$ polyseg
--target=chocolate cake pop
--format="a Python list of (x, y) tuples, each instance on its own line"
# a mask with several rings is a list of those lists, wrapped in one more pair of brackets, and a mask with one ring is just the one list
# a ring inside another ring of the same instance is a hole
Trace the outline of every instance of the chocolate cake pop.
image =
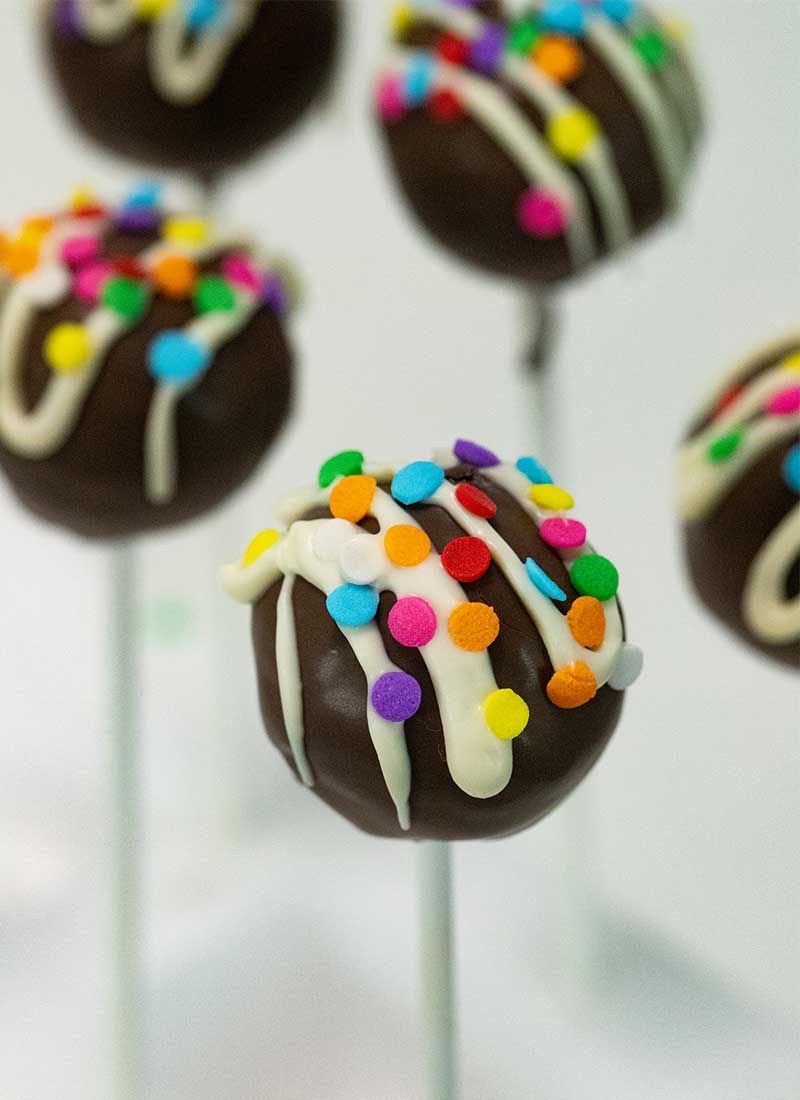
[(699, 414), (679, 455), (679, 509), (684, 528), (687, 564), (695, 590), (707, 608), (741, 638), (775, 660), (800, 668), (800, 332), (760, 351), (743, 362), (723, 384), (718, 386)]
[(339, 813), (374, 835), (450, 840), (502, 836), (532, 825), (564, 798), (593, 766), (617, 724), (625, 690), (640, 673), (641, 651), (625, 642), (615, 566), (588, 546), (584, 524), (565, 515), (574, 501), (532, 456), (507, 466), (483, 446), (459, 439), (452, 453), (402, 467), (365, 467), (361, 453), (345, 451), (322, 465), (317, 489), (294, 495), (284, 510), (288, 531), (265, 530), (253, 540), (240, 562), (223, 569), (223, 582), (233, 598), (253, 604), (252, 627), (262, 712), (267, 732), (297, 776)]
[(432, 0), (400, 6), (396, 13), (394, 42), (379, 79), (377, 99), (385, 142), (399, 185), (413, 212), (435, 240), (466, 261), (488, 271), (536, 285), (575, 275), (604, 254), (618, 251), (673, 210), (679, 201), (702, 126), (697, 88), (681, 44), (639, 4), (626, 0), (542, 0), (517, 19), (509, 18), (498, 3), (475, 0)]
[(78, 125), (101, 144), (128, 158), (162, 167), (181, 168), (207, 178), (244, 161), (294, 124), (315, 98), (323, 94), (332, 76), (338, 33), (339, 14), (337, 0), (53, 0), (44, 7), (46, 46), (63, 98)]
[(0, 309), (0, 463), (20, 500), (37, 515), (90, 537), (124, 536), (186, 520), (209, 510), (240, 485), (257, 466), (285, 421), (290, 404), (292, 360), (283, 329), (288, 293), (280, 270), (261, 261), (246, 236), (224, 233), (202, 217), (170, 216), (159, 205), (157, 188), (143, 187), (116, 208), (104, 206), (88, 194), (76, 194), (68, 210), (26, 221), (17, 236), (0, 241), (0, 258), (5, 292)]

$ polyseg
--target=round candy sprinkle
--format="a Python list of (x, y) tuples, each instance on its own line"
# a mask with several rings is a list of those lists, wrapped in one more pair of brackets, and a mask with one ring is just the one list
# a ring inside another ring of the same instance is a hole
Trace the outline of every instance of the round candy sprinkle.
[(290, 308), (297, 302), (302, 291), (298, 279), (294, 280), (291, 286), (283, 276), (276, 272), (270, 272), (264, 276), (261, 295), (263, 303), (279, 316), (283, 317), (288, 313)]
[(372, 621), (377, 613), (379, 598), (377, 591), (369, 586), (350, 584), (345, 584), (333, 590), (326, 599), (327, 610), (336, 623), (345, 627), (355, 627), (362, 626)]
[(193, 296), (193, 304), (198, 313), (203, 314), (218, 312), (228, 312), (236, 308), (236, 297), (233, 287), (227, 279), (220, 275), (209, 274), (202, 277), (198, 280)]
[(101, 246), (100, 240), (96, 235), (72, 236), (63, 241), (60, 254), (65, 263), (71, 267), (76, 268), (97, 260), (100, 256)]
[(354, 538), (353, 528), (351, 524), (343, 520), (333, 519), (317, 526), (314, 530), (312, 536), (312, 546), (315, 556), (322, 561), (336, 561), (340, 559), (341, 553), (346, 543)]
[(640, 648), (625, 641), (622, 646), (608, 681), (609, 686), (613, 689), (619, 691), (624, 691), (635, 683), (641, 674), (643, 667), (643, 654)]
[(162, 215), (158, 209), (141, 206), (126, 206), (118, 209), (114, 219), (117, 226), (124, 230), (135, 233), (151, 233), (156, 231), (161, 227)]
[(406, 721), (416, 714), (421, 704), (422, 694), (420, 685), (414, 677), (401, 671), (394, 671), (381, 675), (373, 686), (370, 695), (371, 704), (375, 712), (386, 721), (398, 723)]
[(602, 8), (607, 17), (617, 22), (625, 23), (633, 13), (635, 6), (634, 0), (602, 0)]
[(243, 253), (234, 253), (224, 259), (221, 266), (222, 274), (231, 283), (257, 295), (261, 292), (263, 279), (248, 256)]
[(585, 26), (585, 7), (581, 0), (546, 0), (541, 12), (542, 26), (576, 36), (582, 34)]
[(648, 29), (635, 34), (633, 38), (633, 46), (647, 66), (654, 69), (663, 68), (669, 57), (669, 47), (666, 40), (661, 33), (654, 29)]
[(771, 397), (765, 406), (765, 410), (769, 415), (780, 416), (790, 416), (800, 412), (800, 385), (795, 385), (782, 389)]
[(411, 28), (415, 20), (415, 15), (414, 8), (408, 3), (396, 4), (391, 12), (390, 31), (395, 36), (402, 36)]
[(511, 740), (519, 736), (528, 725), (530, 714), (528, 705), (520, 696), (510, 689), (499, 689), (490, 693), (483, 701), (483, 712), (487, 725), (495, 736), (502, 740)]
[(587, 596), (581, 596), (574, 602), (567, 615), (567, 620), (572, 634), (577, 643), (586, 649), (597, 649), (602, 645), (605, 637), (606, 622), (604, 610), (601, 603), (593, 597)]
[(450, 89), (442, 88), (435, 91), (431, 97), (429, 103), (430, 114), (434, 119), (445, 122), (451, 121), (464, 117), (466, 113), (466, 109), (462, 99)]
[(442, 33), (437, 41), (436, 52), (442, 59), (453, 65), (462, 66), (466, 64), (469, 56), (469, 45), (466, 40), (456, 35), (448, 33)]
[(592, 114), (583, 108), (578, 107), (558, 113), (547, 122), (547, 137), (553, 148), (559, 156), (568, 161), (579, 161), (596, 138), (599, 130), (598, 122)]
[(132, 324), (139, 320), (146, 310), (148, 303), (148, 293), (144, 284), (128, 277), (118, 276), (109, 279), (105, 282), (101, 294), (101, 301), (103, 305), (116, 313)]
[(553, 192), (539, 188), (531, 188), (524, 192), (519, 202), (517, 210), (518, 220), (523, 230), (535, 239), (542, 240), (552, 239), (561, 235), (567, 224), (566, 210), (560, 197)]
[(376, 487), (376, 482), (374, 478), (359, 474), (346, 477), (334, 485), (331, 491), (329, 504), (332, 516), (357, 524), (368, 514), (372, 503)]
[(514, 54), (528, 55), (534, 46), (541, 32), (537, 20), (531, 16), (518, 18), (511, 26), (508, 45), (509, 50)]
[(393, 564), (403, 567), (413, 567), (420, 564), (428, 557), (431, 547), (431, 543), (427, 534), (419, 528), (411, 525), (400, 524), (391, 526), (386, 532), (384, 538), (384, 549), (389, 559)]
[(391, 487), (392, 496), (399, 502), (405, 505), (418, 503), (432, 496), (444, 482), (444, 472), (440, 467), (429, 461), (418, 461), (409, 464), (404, 467), (394, 476)]
[(534, 484), (552, 484), (553, 479), (547, 469), (535, 458), (531, 456), (525, 456), (518, 459), (516, 463), (516, 468), (521, 472)]
[(266, 529), (257, 534), (251, 541), (246, 549), (242, 558), (242, 565), (246, 567), (251, 565), (256, 561), (268, 550), (278, 542), (280, 538), (279, 532), (273, 529)]
[(454, 446), (454, 454), (460, 462), (481, 468), (490, 468), (500, 465), (500, 459), (490, 450), (474, 442), (462, 439), (457, 439)]
[(33, 272), (39, 264), (40, 250), (38, 243), (21, 239), (8, 242), (4, 257), (4, 265), (11, 275), (18, 278)]
[(321, 488), (327, 488), (336, 478), (362, 473), (364, 460), (364, 456), (360, 451), (350, 450), (337, 453), (323, 463), (318, 474), (318, 483)]
[(62, 265), (46, 265), (25, 278), (25, 292), (31, 302), (42, 307), (49, 307), (58, 304), (68, 293), (70, 289), (70, 275)]
[(457, 647), (465, 651), (478, 652), (486, 650), (496, 639), (499, 633), (500, 625), (498, 617), (492, 607), (482, 603), (462, 602), (452, 611), (448, 620), (448, 631), (452, 640)]
[(44, 357), (49, 366), (58, 373), (68, 374), (78, 371), (86, 365), (92, 353), (92, 344), (88, 333), (83, 325), (71, 323), (62, 323), (53, 328), (46, 337), (44, 345)]
[(97, 263), (87, 265), (76, 272), (74, 280), (74, 288), (76, 296), (82, 301), (88, 304), (95, 304), (99, 301), (105, 282), (113, 276), (113, 268), (110, 262), (101, 261)]
[(470, 583), (478, 580), (487, 572), (492, 560), (489, 548), (482, 539), (470, 536), (455, 538), (445, 546), (441, 555), (442, 566), (452, 578), (461, 583)]
[(417, 107), (423, 104), (429, 96), (432, 89), (434, 77), (434, 65), (433, 58), (422, 51), (413, 53), (405, 75), (403, 89), (406, 104), (411, 107)]
[(484, 519), (490, 519), (495, 516), (497, 509), (495, 502), (484, 492), (468, 482), (462, 482), (455, 488), (455, 496), (461, 506), (472, 514)]
[(616, 595), (619, 583), (619, 575), (615, 566), (605, 557), (595, 554), (586, 554), (575, 561), (571, 571), (571, 579), (575, 588), (581, 595), (592, 596), (602, 602), (608, 601)]
[(712, 411), (712, 418), (716, 419), (734, 405), (741, 397), (744, 392), (744, 385), (736, 385), (724, 393), (716, 403)]
[(20, 235), (22, 239), (38, 244), (42, 242), (47, 235), (51, 232), (54, 226), (54, 219), (48, 216), (44, 215), (42, 216), (36, 216), (26, 219), (22, 225)]
[(783, 369), (797, 373), (800, 373), (800, 352), (795, 352), (786, 357), (782, 362), (781, 365)]
[(745, 427), (737, 427), (713, 441), (708, 447), (707, 454), (710, 461), (714, 463), (722, 463), (731, 458), (739, 449), (745, 437)]
[(540, 38), (533, 49), (532, 58), (537, 68), (557, 83), (567, 84), (579, 76), (584, 66), (584, 53), (574, 40), (564, 35), (556, 34), (549, 34)]
[(540, 526), (540, 535), (547, 544), (557, 549), (575, 549), (585, 545), (587, 534), (585, 525), (577, 520), (558, 517), (546, 519)]
[(163, 226), (162, 235), (165, 239), (172, 242), (197, 245), (206, 243), (210, 236), (211, 226), (207, 219), (200, 218), (169, 218)]
[(385, 570), (385, 559), (381, 551), (379, 541), (366, 533), (348, 539), (341, 548), (339, 559), (340, 568), (346, 580), (357, 585), (372, 584)]
[(145, 281), (149, 279), (149, 273), (143, 266), (136, 257), (126, 256), (113, 257), (110, 262), (113, 269), (116, 274), (123, 275), (129, 278)]
[(783, 474), (786, 482), (793, 491), (800, 493), (800, 443), (791, 449), (784, 460), (783, 469)]
[(190, 29), (196, 31), (208, 30), (216, 24), (221, 24), (226, 14), (226, 8), (227, 0), (190, 0), (187, 15), (187, 23)]
[(568, 492), (561, 488), (551, 484), (542, 484), (540, 485), (532, 485), (529, 491), (529, 497), (532, 502), (542, 509), (556, 511), (568, 510), (574, 507), (574, 499)]
[(490, 75), (498, 71), (501, 63), (507, 39), (507, 31), (501, 23), (488, 23), (476, 39), (470, 43), (468, 60), (471, 67), (482, 74)]
[(551, 599), (559, 601), (566, 601), (566, 594), (533, 559), (529, 557), (526, 561), (525, 566), (529, 578), (538, 590)]
[(596, 696), (598, 689), (596, 679), (593, 673), (586, 663), (581, 661), (577, 661), (556, 671), (548, 683), (546, 691), (549, 699), (556, 706), (562, 709), (574, 709), (584, 705)]
[(151, 374), (160, 381), (172, 383), (184, 383), (192, 380), (209, 365), (210, 355), (207, 349), (185, 333), (177, 330), (168, 330), (155, 337), (148, 350), (148, 366)]
[(151, 276), (157, 290), (166, 297), (175, 300), (180, 300), (190, 297), (195, 287), (198, 275), (198, 265), (187, 257), (177, 254), (163, 256), (152, 269)]
[(436, 615), (429, 603), (420, 597), (411, 596), (398, 599), (389, 612), (388, 621), (389, 629), (394, 639), (403, 646), (419, 648), (428, 644), (435, 635), (437, 628), (437, 620)]
[(387, 76), (380, 81), (377, 91), (376, 100), (377, 107), (381, 117), (386, 122), (396, 122), (403, 118), (406, 112), (402, 86), (402, 82), (398, 76)]
[[(124, 205), (131, 206), (157, 207), (160, 203), (163, 195), (163, 185), (157, 181), (150, 180), (139, 183), (125, 198)], [(159, 3), (159, 0), (143, 0), (151, 5)], [(138, 0), (140, 10), (144, 5), (142, 0)], [(163, 9), (164, 0), (160, 0)]]

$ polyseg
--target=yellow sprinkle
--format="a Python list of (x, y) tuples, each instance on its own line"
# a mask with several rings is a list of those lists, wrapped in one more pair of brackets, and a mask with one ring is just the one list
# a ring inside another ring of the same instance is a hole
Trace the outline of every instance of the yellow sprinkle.
[(528, 724), (530, 716), (529, 707), (523, 699), (510, 689), (499, 689), (492, 692), (483, 700), (483, 711), (486, 722), (492, 732), (499, 740), (513, 740), (522, 733)]
[(673, 41), (681, 44), (688, 45), (694, 38), (694, 29), (690, 23), (679, 15), (665, 15), (658, 20), (661, 28)]
[(599, 130), (599, 125), (594, 115), (582, 108), (577, 108), (562, 112), (550, 119), (547, 125), (547, 133), (548, 139), (554, 150), (564, 159), (570, 161), (579, 161), (588, 148), (596, 138)]
[(78, 211), (86, 207), (96, 204), (96, 195), (89, 187), (82, 186), (76, 188), (71, 192), (69, 204), (73, 211)]
[(20, 239), (31, 244), (38, 244), (49, 234), (53, 227), (53, 219), (46, 216), (37, 216), (25, 220), (22, 225), (20, 232)]
[(391, 16), (391, 32), (396, 36), (402, 36), (409, 30), (414, 21), (414, 11), (410, 4), (398, 4), (393, 10)]
[(138, 18), (145, 20), (149, 19), (154, 20), (159, 18), (170, 8), (174, 6), (174, 0), (136, 0), (135, 12)]
[(55, 372), (66, 374), (76, 372), (85, 366), (92, 352), (92, 345), (87, 331), (82, 324), (64, 323), (52, 329), (46, 338), (44, 346), (44, 359)]
[(200, 245), (207, 242), (210, 235), (210, 224), (208, 220), (200, 218), (173, 218), (166, 221), (163, 231), (163, 237), (170, 242)]
[(539, 484), (530, 486), (529, 495), (532, 502), (543, 509), (555, 511), (565, 511), (574, 507), (574, 499), (567, 491), (557, 486), (549, 484)]
[(783, 360), (782, 365), (783, 368), (789, 371), (800, 373), (800, 352), (796, 352), (791, 354)]
[(279, 541), (280, 535), (278, 531), (271, 529), (267, 529), (262, 531), (254, 537), (248, 546), (243, 556), (242, 561), (242, 566), (250, 566), (268, 550)]

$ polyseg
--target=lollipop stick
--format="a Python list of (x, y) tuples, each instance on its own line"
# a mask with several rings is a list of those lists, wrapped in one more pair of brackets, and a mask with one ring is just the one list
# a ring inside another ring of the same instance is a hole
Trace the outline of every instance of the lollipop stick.
[(142, 921), (141, 836), (141, 778), (139, 772), (139, 754), (136, 597), (136, 579), (134, 553), (131, 544), (123, 542), (113, 550), (111, 564), (111, 752), (113, 815), (113, 930), (114, 1002), (112, 1019), (114, 1051), (114, 1100), (141, 1100), (143, 979), (142, 972)]
[(455, 1027), (451, 877), (451, 856), (449, 843), (425, 842), (419, 845), (418, 864), (420, 911), (420, 931), (423, 1020), (428, 1100), (457, 1100), (458, 1095), (455, 1050), (456, 1046)]

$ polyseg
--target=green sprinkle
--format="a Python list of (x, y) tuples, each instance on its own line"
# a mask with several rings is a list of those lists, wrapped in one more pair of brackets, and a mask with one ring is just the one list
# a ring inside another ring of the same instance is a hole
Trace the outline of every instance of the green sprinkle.
[(340, 452), (328, 459), (319, 470), (318, 479), (320, 487), (327, 488), (336, 478), (361, 474), (363, 469), (364, 457), (362, 453), (354, 450)]
[(654, 69), (662, 68), (666, 63), (669, 57), (669, 47), (667, 41), (658, 31), (653, 29), (640, 32), (633, 37), (633, 45), (647, 66)]
[(744, 427), (737, 427), (713, 441), (708, 448), (707, 455), (710, 461), (714, 463), (722, 463), (731, 458), (739, 450), (745, 435)]
[(518, 20), (512, 25), (509, 36), (508, 47), (512, 52), (526, 56), (531, 50), (540, 36), (540, 28), (535, 19), (529, 17)]
[(571, 580), (576, 590), (583, 596), (591, 596), (602, 602), (612, 599), (616, 595), (619, 583), (619, 575), (615, 566), (607, 558), (594, 554), (588, 554), (576, 559), (571, 571)]
[(147, 308), (148, 300), (148, 294), (144, 284), (134, 279), (124, 276), (118, 276), (109, 280), (105, 285), (102, 291), (101, 300), (103, 305), (117, 313), (131, 322), (136, 322), (141, 318)]
[(236, 295), (229, 281), (220, 275), (206, 275), (198, 281), (193, 297), (194, 306), (197, 312), (201, 314), (232, 311), (236, 305)]

